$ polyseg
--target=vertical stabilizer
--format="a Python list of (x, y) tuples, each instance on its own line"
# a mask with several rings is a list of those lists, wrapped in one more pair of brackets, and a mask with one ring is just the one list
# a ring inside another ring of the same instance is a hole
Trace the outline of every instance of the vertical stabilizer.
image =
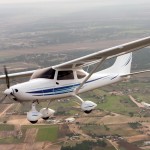
[(114, 72), (118, 72), (120, 75), (129, 74), (131, 70), (132, 55), (132, 53), (127, 53), (129, 54), (122, 55), (117, 57), (116, 61), (115, 62), (111, 68), (113, 71)]

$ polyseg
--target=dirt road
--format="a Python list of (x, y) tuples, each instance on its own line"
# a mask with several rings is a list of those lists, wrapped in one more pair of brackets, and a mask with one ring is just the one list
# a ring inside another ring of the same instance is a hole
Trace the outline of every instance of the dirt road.
[(24, 141), (26, 143), (34, 143), (35, 142), (35, 138), (38, 131), (38, 129), (36, 128), (30, 128), (32, 129), (27, 129), (26, 134)]
[(6, 106), (6, 109), (2, 112), (0, 113), (0, 117), (4, 115), (13, 105), (14, 107), (14, 104), (10, 104), (10, 106), (9, 104), (7, 108)]
[(129, 97), (133, 103), (134, 103), (140, 108), (144, 108), (144, 106), (140, 103), (137, 102), (136, 99), (134, 99), (130, 94)]
[(74, 133), (74, 134), (78, 134), (83, 136), (85, 138), (89, 140), (92, 139), (89, 135), (85, 134), (82, 130), (78, 128), (78, 126), (74, 124), (70, 124), (69, 127), (70, 131)]

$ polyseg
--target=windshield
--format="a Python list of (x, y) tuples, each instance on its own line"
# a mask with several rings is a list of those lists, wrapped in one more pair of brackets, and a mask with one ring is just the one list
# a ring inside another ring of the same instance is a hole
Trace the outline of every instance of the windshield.
[(34, 72), (32, 76), (31, 75), (31, 79), (40, 78), (53, 79), (54, 79), (55, 74), (55, 70), (51, 68), (43, 68), (45, 69), (40, 69)]

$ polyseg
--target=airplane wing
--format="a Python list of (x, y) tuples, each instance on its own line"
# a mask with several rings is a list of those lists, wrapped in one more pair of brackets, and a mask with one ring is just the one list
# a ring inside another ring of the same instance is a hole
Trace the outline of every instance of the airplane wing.
[[(33, 74), (35, 70), (31, 70), (33, 71), (28, 71), (16, 73), (8, 74), (9, 78), (23, 77), (27, 77), (32, 75)], [(5, 79), (6, 77), (6, 75), (0, 75), (0, 79)]]
[[(117, 46), (107, 49), (102, 50), (100, 51), (86, 56), (72, 60), (73, 61), (68, 61), (68, 62), (53, 66), (54, 69), (67, 69), (82, 68), (82, 67), (97, 63), (101, 64), (101, 61), (117, 56), (121, 55), (137, 50), (145, 47), (150, 45), (150, 36), (148, 37), (134, 41)], [(16, 73), (8, 74), (9, 78), (23, 77), (30, 76), (34, 73), (35, 70), (31, 70), (33, 71), (28, 71)], [(0, 75), (0, 79), (4, 79), (7, 77), (4, 75)]]
[(88, 65), (97, 63), (103, 59), (104, 58), (108, 59), (111, 58), (131, 52), (132, 52), (139, 49), (146, 47), (150, 45), (150, 36), (148, 37), (134, 41), (117, 46), (111, 48), (105, 49), (89, 55), (75, 59), (71, 61), (68, 61), (68, 62), (53, 66), (53, 69), (70, 69), (81, 68)]

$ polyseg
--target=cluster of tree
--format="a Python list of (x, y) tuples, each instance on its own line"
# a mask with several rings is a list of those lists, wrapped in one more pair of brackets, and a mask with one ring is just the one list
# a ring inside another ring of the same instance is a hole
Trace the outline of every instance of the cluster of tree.
[(107, 143), (103, 140), (97, 140), (97, 142), (89, 141), (84, 141), (81, 143), (79, 143), (72, 147), (70, 146), (65, 146), (67, 147), (63, 146), (62, 145), (61, 150), (82, 150), (80, 149), (85, 150), (90, 150), (94, 148), (92, 147), (106, 147), (107, 145)]
[(134, 115), (134, 113), (133, 112), (129, 112), (130, 117), (133, 117)]
[(75, 135), (70, 131), (70, 130), (68, 125), (66, 124), (61, 124), (63, 125), (59, 126), (59, 136), (60, 138), (64, 138), (66, 136), (71, 137)]
[(139, 122), (131, 122), (133, 123), (128, 123), (131, 128), (136, 129), (142, 126)]

